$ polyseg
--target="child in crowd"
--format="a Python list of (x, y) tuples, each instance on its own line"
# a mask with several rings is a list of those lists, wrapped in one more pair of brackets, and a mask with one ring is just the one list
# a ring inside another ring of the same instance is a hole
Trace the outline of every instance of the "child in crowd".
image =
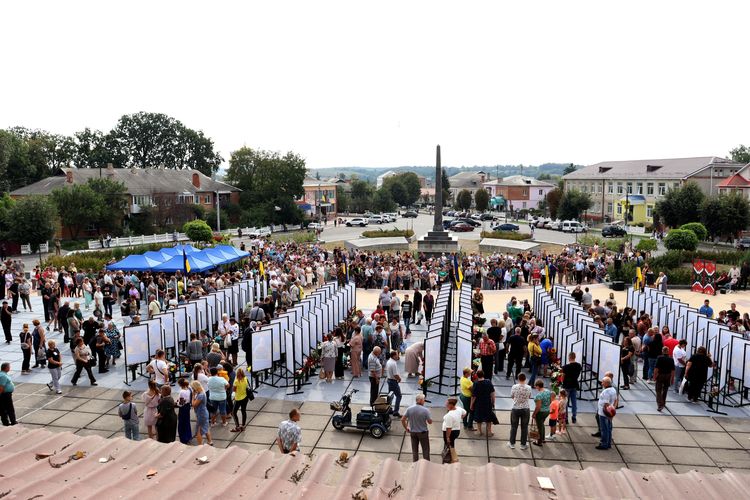
[(567, 392), (565, 389), (561, 389), (559, 394), (558, 415), (558, 433), (563, 435), (566, 431), (567, 419), (567, 407), (568, 401)]
[(560, 401), (556, 398), (556, 394), (553, 392), (551, 392), (551, 397), (549, 419), (550, 432), (546, 439), (549, 440), (554, 441), (556, 436), (556, 429), (558, 418)]
[(118, 407), (118, 415), (122, 418), (124, 425), (124, 431), (126, 439), (131, 439), (137, 441), (139, 440), (139, 418), (136, 405), (132, 402), (133, 398), (131, 391), (124, 391), (122, 396), (123, 402)]

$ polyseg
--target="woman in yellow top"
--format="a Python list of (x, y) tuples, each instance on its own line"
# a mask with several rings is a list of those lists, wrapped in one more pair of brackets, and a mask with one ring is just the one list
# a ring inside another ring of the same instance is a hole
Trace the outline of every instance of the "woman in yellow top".
[(471, 369), (467, 367), (463, 371), (463, 375), (460, 380), (460, 387), (461, 391), (460, 398), (462, 405), (466, 412), (463, 418), (463, 425), (465, 429), (475, 430), (473, 423), (473, 413), (470, 409), (470, 405), (472, 396), (472, 390), (474, 382), (471, 379)]
[[(249, 380), (242, 368), (238, 368), (236, 374), (233, 386), (233, 390), (235, 395), (234, 406), (232, 414), (235, 424), (235, 428), (230, 431), (233, 432), (241, 432), (245, 430), (247, 417), (247, 412), (246, 410), (248, 401), (254, 399), (252, 388), (250, 387)], [(242, 414), (242, 425), (239, 424), (238, 414), (241, 410)]]
[(540, 346), (538, 334), (530, 334), (528, 345), (527, 347), (531, 369), (530, 378), (531, 382), (536, 382), (539, 367), (541, 363), (542, 350)]

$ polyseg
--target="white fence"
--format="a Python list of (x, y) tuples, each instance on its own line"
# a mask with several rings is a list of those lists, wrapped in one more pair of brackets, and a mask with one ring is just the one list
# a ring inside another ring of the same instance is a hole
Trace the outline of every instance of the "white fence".
[[(21, 246), (21, 254), (24, 255), (29, 255), (32, 253), (30, 244), (24, 244), (22, 245)], [(49, 251), (49, 245), (47, 241), (46, 243), (40, 244), (39, 247), (39, 253), (48, 253)]]

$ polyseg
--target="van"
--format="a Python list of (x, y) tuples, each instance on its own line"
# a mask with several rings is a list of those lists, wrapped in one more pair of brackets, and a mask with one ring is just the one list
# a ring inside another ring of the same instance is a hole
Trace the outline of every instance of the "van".
[(580, 233), (585, 232), (585, 228), (582, 224), (577, 221), (565, 221), (562, 223), (561, 230), (564, 232)]

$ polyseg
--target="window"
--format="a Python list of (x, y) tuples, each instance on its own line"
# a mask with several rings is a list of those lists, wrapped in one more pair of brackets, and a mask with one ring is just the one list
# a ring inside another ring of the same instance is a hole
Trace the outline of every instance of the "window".
[(622, 205), (618, 203), (616, 211), (617, 215), (622, 215), (622, 210), (623, 212)]
[(612, 182), (608, 182), (607, 185), (607, 193), (609, 194), (613, 194), (614, 190), (614, 185)]
[(679, 187), (679, 182), (674, 182), (673, 185), (673, 189), (678, 189)]
[(581, 188), (581, 191), (585, 193), (588, 192), (588, 186), (585, 184), (583, 184)]
[(653, 183), (649, 182), (646, 186), (647, 191), (646, 192), (647, 195), (652, 195), (654, 194)]
[(627, 182), (627, 194), (633, 194), (633, 183), (631, 182)]
[(167, 225), (171, 225), (173, 224), (173, 220), (171, 216), (167, 216), (164, 222)]
[(662, 182), (660, 183), (658, 183), (658, 196), (664, 196), (666, 193), (666, 184)]
[(527, 202), (523, 201), (525, 202), (522, 202), (522, 208), (525, 209), (527, 208)]
[(134, 205), (141, 206), (149, 206), (153, 205), (152, 197), (148, 195), (136, 195), (134, 196), (133, 197), (133, 201)]
[(193, 198), (193, 203), (195, 204), (199, 204), (201, 203), (199, 195), (194, 195)]
[(203, 198), (203, 203), (206, 204), (211, 204), (211, 195), (205, 195)]
[(638, 182), (637, 184), (636, 182), (636, 194), (641, 195), (643, 194), (643, 184), (642, 182)]
[(647, 205), (647, 209), (646, 214), (648, 218), (652, 218), (653, 214), (653, 208), (651, 205)]
[(612, 202), (608, 202), (607, 207), (607, 213), (611, 214), (613, 211), (613, 204)]
[(528, 189), (524, 188), (522, 194), (524, 197), (528, 197)]
[(623, 186), (622, 182), (617, 182), (617, 194), (619, 195), (623, 194)]
[(544, 196), (544, 191), (543, 189), (539, 189), (538, 191), (538, 195), (540, 196)]

